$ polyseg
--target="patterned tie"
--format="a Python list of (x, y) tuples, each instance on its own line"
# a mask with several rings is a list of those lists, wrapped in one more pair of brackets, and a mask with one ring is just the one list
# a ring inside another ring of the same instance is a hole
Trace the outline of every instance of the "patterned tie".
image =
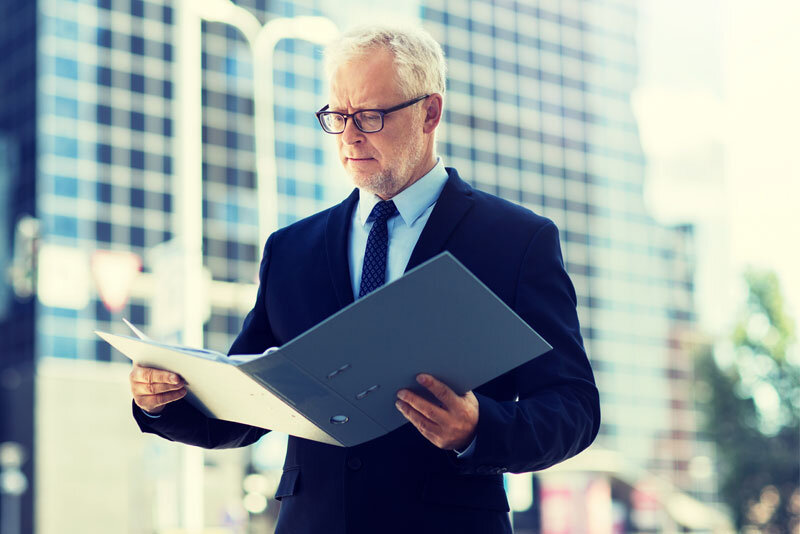
[(362, 275), (359, 293), (359, 299), (385, 283), (388, 242), (388, 229), (387, 220), (397, 213), (397, 209), (393, 201), (379, 201), (371, 211), (368, 220), (375, 220), (368, 236), (362, 269)]

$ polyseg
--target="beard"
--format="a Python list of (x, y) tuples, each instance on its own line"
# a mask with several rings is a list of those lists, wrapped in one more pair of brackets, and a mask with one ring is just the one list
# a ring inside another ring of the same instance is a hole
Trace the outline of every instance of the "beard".
[(412, 174), (420, 163), (424, 153), (424, 140), (418, 136), (408, 136), (401, 145), (396, 152), (399, 156), (399, 160), (395, 165), (369, 175), (361, 175), (351, 174), (354, 184), (361, 189), (371, 192), (385, 199), (392, 197), (407, 187), (413, 178)]

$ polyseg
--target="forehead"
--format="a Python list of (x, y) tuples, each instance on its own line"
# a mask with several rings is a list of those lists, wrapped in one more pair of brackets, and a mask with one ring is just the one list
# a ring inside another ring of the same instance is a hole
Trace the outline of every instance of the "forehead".
[(400, 95), (392, 53), (383, 48), (376, 48), (341, 65), (334, 74), (331, 80), (330, 95), (330, 105), (332, 109), (360, 109), (372, 107), (383, 107), (395, 103)]

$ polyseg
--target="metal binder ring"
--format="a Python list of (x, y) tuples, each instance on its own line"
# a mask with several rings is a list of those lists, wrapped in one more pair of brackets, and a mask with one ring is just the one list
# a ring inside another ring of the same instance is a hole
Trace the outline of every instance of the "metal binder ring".
[(364, 398), (370, 393), (378, 389), (380, 385), (374, 385), (357, 394), (356, 397), (357, 400), (360, 400)]
[(348, 363), (341, 367), (331, 372), (327, 375), (327, 379), (331, 379), (342, 372), (350, 368), (350, 364)]

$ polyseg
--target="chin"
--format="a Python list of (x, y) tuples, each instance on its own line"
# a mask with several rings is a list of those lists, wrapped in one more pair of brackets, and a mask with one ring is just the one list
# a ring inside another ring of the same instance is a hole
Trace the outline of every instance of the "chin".
[(369, 174), (353, 173), (349, 173), (356, 187), (373, 193), (383, 198), (393, 197), (399, 188), (394, 176), (391, 172), (383, 171), (376, 173)]

